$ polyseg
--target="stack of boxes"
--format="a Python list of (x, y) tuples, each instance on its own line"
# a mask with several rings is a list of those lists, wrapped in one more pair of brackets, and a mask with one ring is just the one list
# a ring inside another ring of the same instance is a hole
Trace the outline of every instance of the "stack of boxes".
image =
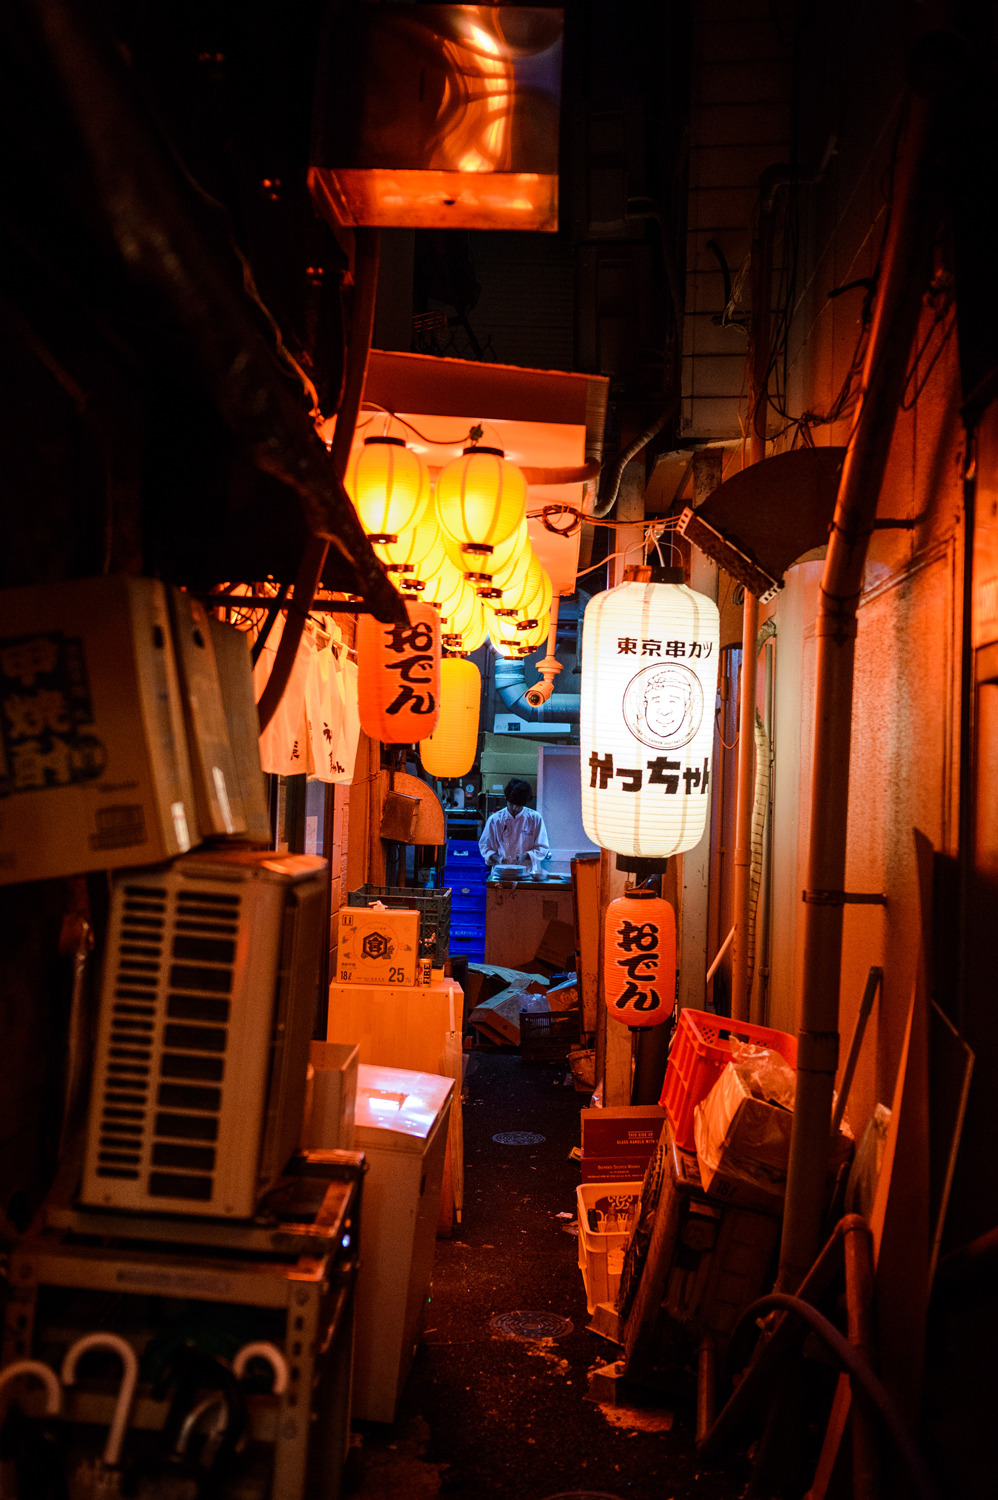
[(444, 883), (451, 888), (451, 918), (450, 951), (451, 955), (465, 955), (470, 962), (482, 962), (484, 958), (486, 911), (486, 886), (488, 869), (476, 840), (452, 840), (447, 843)]

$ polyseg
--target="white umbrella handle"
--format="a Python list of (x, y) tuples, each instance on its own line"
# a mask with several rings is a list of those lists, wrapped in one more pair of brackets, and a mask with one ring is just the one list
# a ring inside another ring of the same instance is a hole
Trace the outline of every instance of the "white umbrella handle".
[(281, 1395), (287, 1389), (289, 1374), (286, 1359), (274, 1344), (267, 1341), (250, 1342), (240, 1349), (233, 1360), (233, 1369), (237, 1379), (242, 1379), (248, 1363), (254, 1358), (262, 1358), (270, 1364), (274, 1374), (273, 1387), (274, 1394)]
[(117, 1353), (122, 1365), (122, 1374), (114, 1414), (105, 1447), (103, 1461), (106, 1466), (112, 1467), (118, 1465), (135, 1395), (138, 1378), (138, 1359), (132, 1347), (125, 1339), (113, 1333), (95, 1332), (80, 1338), (67, 1352), (62, 1365), (61, 1378), (64, 1385), (71, 1386), (75, 1383), (78, 1363), (81, 1357), (91, 1349), (104, 1348)]
[(51, 1416), (56, 1415), (60, 1412), (62, 1401), (62, 1393), (58, 1378), (53, 1370), (42, 1361), (26, 1359), (11, 1364), (0, 1370), (0, 1396), (6, 1387), (19, 1379), (33, 1377), (45, 1387), (45, 1414)]

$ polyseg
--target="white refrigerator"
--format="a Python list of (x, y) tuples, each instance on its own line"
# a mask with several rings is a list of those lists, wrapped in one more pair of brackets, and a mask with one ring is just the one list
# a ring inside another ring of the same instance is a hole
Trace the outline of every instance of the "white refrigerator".
[(357, 1284), (352, 1413), (353, 1419), (392, 1423), (414, 1354), (430, 1289), (453, 1081), (443, 1076), (361, 1063), (358, 1069), (354, 1137), (355, 1149), (363, 1151), (368, 1162), (362, 1197), (360, 1267)]

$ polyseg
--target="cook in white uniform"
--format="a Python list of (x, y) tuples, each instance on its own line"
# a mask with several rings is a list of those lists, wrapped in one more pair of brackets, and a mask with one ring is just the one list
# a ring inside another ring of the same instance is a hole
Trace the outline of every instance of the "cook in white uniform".
[(529, 782), (513, 777), (504, 787), (507, 807), (489, 816), (479, 842), (481, 853), (490, 867), (496, 864), (528, 864), (528, 851), (536, 849), (546, 853), (548, 849), (548, 837), (543, 819), (539, 813), (525, 805), (533, 797)]

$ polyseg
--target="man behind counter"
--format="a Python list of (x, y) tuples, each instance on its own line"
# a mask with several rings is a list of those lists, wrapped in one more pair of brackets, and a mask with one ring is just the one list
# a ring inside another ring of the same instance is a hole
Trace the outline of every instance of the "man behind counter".
[(540, 814), (526, 805), (532, 798), (532, 791), (528, 782), (519, 778), (511, 778), (504, 788), (506, 807), (492, 814), (487, 821), (479, 842), (481, 852), (489, 868), (496, 864), (528, 864), (528, 852), (533, 849), (548, 852), (548, 838), (543, 819)]

